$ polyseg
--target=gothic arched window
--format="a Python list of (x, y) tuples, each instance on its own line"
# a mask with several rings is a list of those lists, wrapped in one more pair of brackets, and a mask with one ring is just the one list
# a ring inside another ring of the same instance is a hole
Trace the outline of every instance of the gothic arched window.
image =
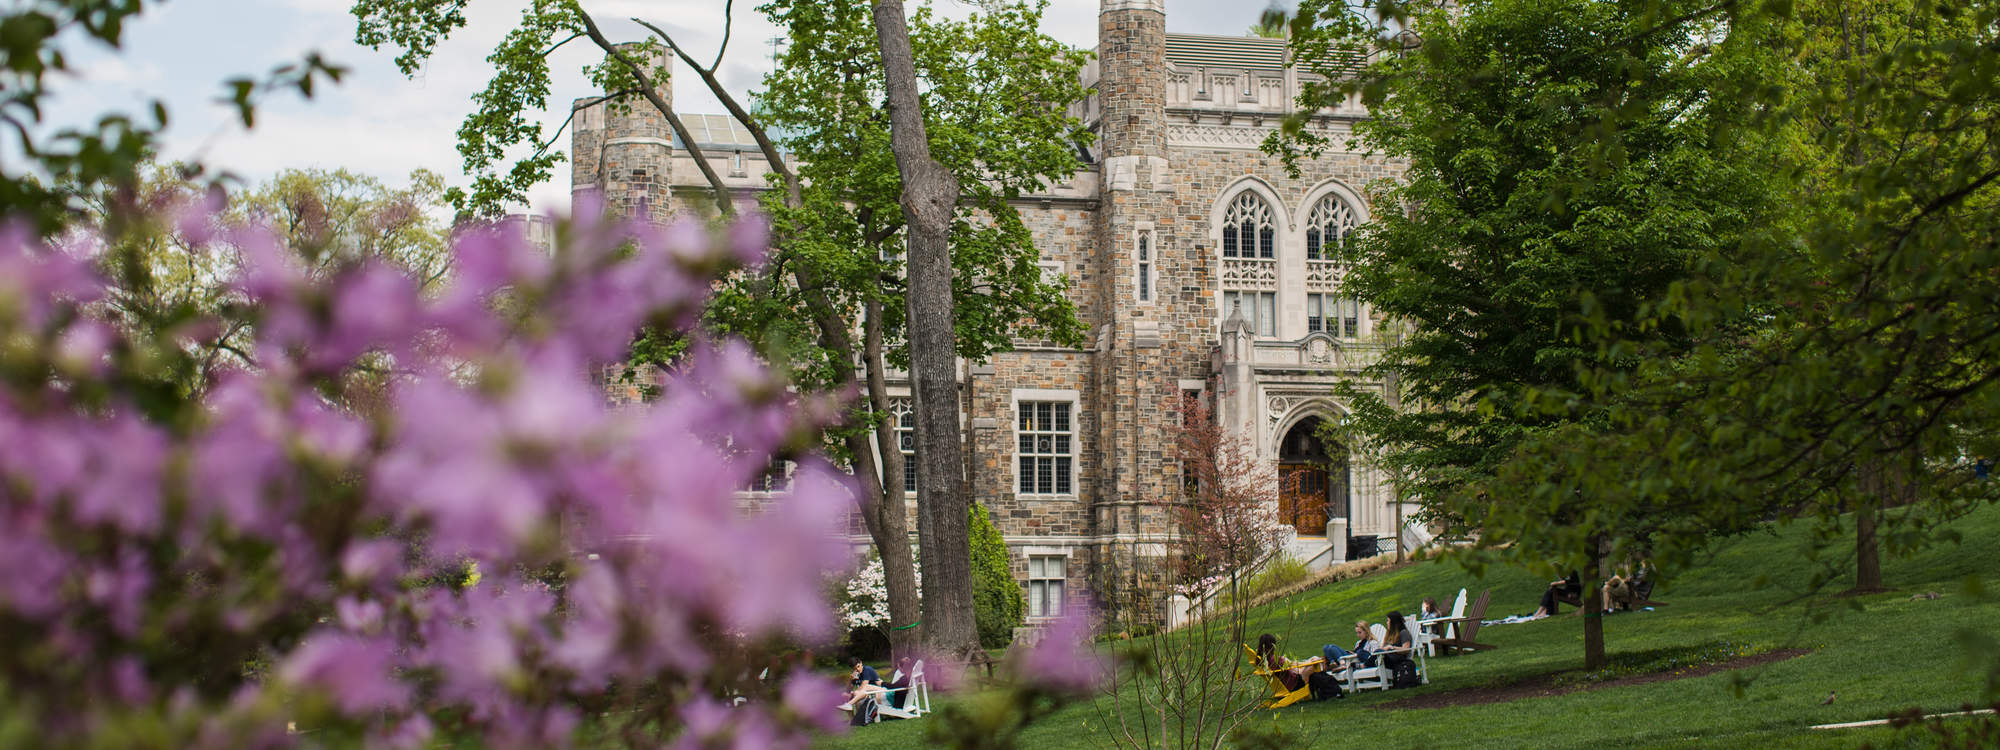
[(1306, 330), (1310, 333), (1324, 332), (1343, 339), (1359, 338), (1364, 315), (1359, 301), (1343, 295), (1339, 285), (1344, 272), (1337, 259), (1336, 250), (1345, 245), (1359, 220), (1353, 207), (1335, 195), (1326, 195), (1317, 201), (1308, 212), (1305, 233)]
[(1305, 232), (1306, 258), (1310, 260), (1331, 259), (1334, 249), (1342, 246), (1357, 224), (1355, 213), (1346, 203), (1335, 196), (1328, 195), (1317, 202), (1309, 213)]
[(1276, 225), (1270, 205), (1257, 193), (1245, 190), (1230, 200), (1221, 221), (1221, 320), (1226, 321), (1233, 315), (1240, 315), (1258, 337), (1275, 337), (1278, 333), (1277, 315), (1278, 265), (1276, 246)]
[(1232, 201), (1224, 217), (1222, 229), (1222, 255), (1226, 258), (1275, 258), (1275, 228), (1270, 207), (1255, 193), (1246, 190)]

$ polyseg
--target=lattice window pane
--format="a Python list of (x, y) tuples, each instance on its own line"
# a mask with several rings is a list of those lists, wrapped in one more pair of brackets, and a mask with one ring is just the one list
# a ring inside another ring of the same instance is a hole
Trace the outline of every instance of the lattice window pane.
[(1311, 237), (1313, 232), (1317, 231), (1325, 242), (1332, 247), (1343, 247), (1348, 236), (1356, 226), (1356, 214), (1351, 207), (1337, 197), (1329, 195), (1318, 201), (1308, 215), (1309, 258), (1320, 257), (1310, 252)]
[(898, 448), (904, 457), (903, 474), (905, 492), (916, 493), (918, 470), (918, 465), (916, 457), (916, 419), (912, 401), (908, 399), (893, 399), (890, 405), (890, 411), (897, 439)]
[(1029, 558), (1028, 573), (1028, 614), (1032, 617), (1051, 617), (1060, 616), (1064, 598), (1066, 556), (1033, 556)]
[(1025, 494), (1070, 494), (1073, 490), (1073, 460), (1075, 448), (1071, 417), (1072, 404), (1065, 402), (1021, 402), (1018, 407), (1020, 413), (1036, 415), (1031, 419), (1023, 419), (1017, 438), (1018, 492)]

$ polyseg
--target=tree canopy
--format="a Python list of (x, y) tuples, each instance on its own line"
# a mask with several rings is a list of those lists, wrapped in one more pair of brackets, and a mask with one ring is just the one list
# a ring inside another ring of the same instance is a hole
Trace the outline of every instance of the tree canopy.
[[(1394, 378), (1397, 394), (1347, 393), (1353, 412), (1339, 438), (1363, 442), (1423, 505), (1422, 517), (1448, 537), (1473, 541), (1458, 553), (1475, 566), (1492, 561), (1591, 575), (1612, 555), (1657, 555), (1687, 534), (1702, 538), (1711, 528), (1698, 517), (1625, 496), (1497, 489), (1496, 478), (1541, 467), (1518, 461), (1523, 444), (1603, 431), (1609, 403), (1580, 396), (1580, 372), (1629, 370), (1636, 361), (1626, 352), (1599, 348), (1582, 335), (1590, 320), (1621, 326), (1650, 355), (1672, 360), (1686, 344), (1683, 326), (1669, 316), (1633, 326), (1691, 273), (1697, 259), (1759, 230), (1776, 191), (1762, 141), (1744, 136), (1747, 108), (1716, 91), (1768, 63), (1749, 29), (1725, 29), (1708, 16), (1678, 17), (1649, 5), (1567, 0), (1497, 0), (1432, 7), (1376, 26), (1359, 23), (1344, 4), (1305, 3), (1301, 49), (1375, 50), (1374, 61), (1357, 75), (1337, 66), (1347, 55), (1307, 54), (1335, 84), (1315, 88), (1320, 98), (1363, 92), (1372, 114), (1355, 129), (1366, 146), (1408, 164), (1401, 180), (1373, 188), (1376, 204), (1395, 206), (1338, 251), (1346, 269), (1343, 285), (1401, 331), (1373, 372)], [(1602, 659), (1601, 643), (1587, 633), (1586, 661)], [(1387, 33), (1396, 25), (1422, 34), (1414, 50), (1409, 35)]]

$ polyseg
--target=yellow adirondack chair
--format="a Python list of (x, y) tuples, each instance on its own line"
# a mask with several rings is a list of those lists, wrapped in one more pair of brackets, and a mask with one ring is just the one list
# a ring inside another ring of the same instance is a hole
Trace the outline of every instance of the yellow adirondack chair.
[[(1296, 690), (1287, 689), (1279, 676), (1279, 671), (1269, 670), (1258, 658), (1256, 651), (1248, 645), (1244, 645), (1251, 675), (1266, 678), (1273, 693), (1271, 698), (1264, 703), (1262, 707), (1272, 709), (1284, 707), (1306, 699), (1311, 696), (1308, 683), (1304, 683)], [(1321, 670), (1325, 666), (1323, 658), (1315, 658), (1310, 660), (1294, 664), (1286, 670), (1306, 667), (1308, 673)]]

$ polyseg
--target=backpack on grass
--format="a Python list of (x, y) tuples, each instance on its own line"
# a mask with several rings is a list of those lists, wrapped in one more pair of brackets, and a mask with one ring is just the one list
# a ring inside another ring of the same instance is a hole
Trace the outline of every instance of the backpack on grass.
[(1423, 683), (1414, 659), (1406, 655), (1396, 654), (1385, 656), (1384, 661), (1391, 674), (1391, 687), (1396, 688), (1418, 687)]
[(850, 720), (850, 726), (864, 726), (877, 720), (877, 701), (872, 697), (861, 697), (855, 702)]
[(1339, 680), (1334, 672), (1328, 671), (1312, 672), (1306, 677), (1311, 699), (1320, 700), (1344, 698), (1344, 692)]

